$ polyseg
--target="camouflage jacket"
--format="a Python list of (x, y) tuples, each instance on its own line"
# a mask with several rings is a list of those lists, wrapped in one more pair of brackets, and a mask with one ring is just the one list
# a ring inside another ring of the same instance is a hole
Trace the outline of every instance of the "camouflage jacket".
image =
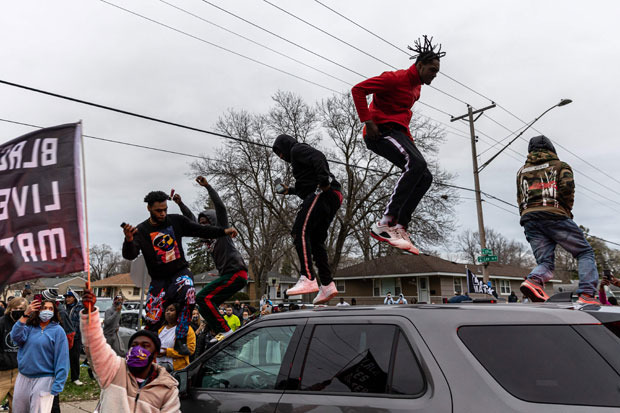
[(573, 218), (572, 209), (574, 201), (574, 182), (572, 169), (568, 164), (560, 161), (555, 153), (545, 150), (529, 152), (525, 165), (517, 172), (517, 198), (521, 216), (531, 212), (548, 212)]

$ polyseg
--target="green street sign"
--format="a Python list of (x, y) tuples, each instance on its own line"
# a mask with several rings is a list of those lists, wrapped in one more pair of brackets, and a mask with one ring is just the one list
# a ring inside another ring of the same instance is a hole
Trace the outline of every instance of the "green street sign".
[(498, 257), (494, 255), (491, 255), (487, 256), (481, 256), (477, 257), (477, 261), (482, 263), (483, 262), (496, 262), (498, 261)]
[(481, 251), (482, 255), (492, 255), (493, 253), (491, 249), (482, 249)]

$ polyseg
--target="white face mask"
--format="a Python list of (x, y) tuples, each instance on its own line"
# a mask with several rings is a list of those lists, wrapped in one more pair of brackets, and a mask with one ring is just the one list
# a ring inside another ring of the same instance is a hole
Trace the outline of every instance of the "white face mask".
[(54, 313), (53, 311), (49, 310), (44, 310), (39, 313), (39, 317), (41, 321), (46, 322), (50, 320), (53, 317)]

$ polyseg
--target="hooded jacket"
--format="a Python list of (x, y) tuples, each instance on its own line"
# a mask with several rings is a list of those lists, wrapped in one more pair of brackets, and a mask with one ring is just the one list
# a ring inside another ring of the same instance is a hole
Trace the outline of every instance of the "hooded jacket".
[(173, 413), (180, 412), (180, 403), (178, 395), (177, 381), (161, 366), (156, 366), (158, 376), (153, 380), (140, 388), (134, 376), (128, 371), (125, 359), (118, 356), (105, 341), (99, 317), (99, 312), (96, 307), (91, 313), (90, 324), (86, 312), (81, 312), (81, 326), (85, 351), (101, 389), (99, 407), (98, 411), (102, 413), (110, 412), (117, 413), (153, 413), (158, 412)]
[[(521, 217), (521, 225), (531, 219), (560, 219), (573, 218), (572, 209), (574, 201), (574, 182), (572, 169), (568, 164), (560, 161), (550, 141), (544, 137), (532, 138), (530, 146), (533, 150), (528, 154), (526, 164), (517, 172), (517, 198)], [(547, 142), (541, 139), (533, 141), (538, 138), (544, 138)]]
[(318, 186), (324, 186), (331, 185), (334, 190), (340, 190), (340, 185), (330, 172), (328, 163), (324, 154), (320, 151), (304, 143), (299, 143), (295, 138), (284, 134), (277, 137), (273, 145), (273, 151), (277, 154), (281, 154), (285, 161), (291, 163), (293, 175), (295, 179), (295, 186), (289, 187), (288, 194), (295, 194), (304, 199), (309, 195), (315, 192)]
[[(352, 95), (361, 123), (371, 120), (379, 125), (392, 122), (403, 126), (411, 139), (409, 128), (412, 115), (411, 108), (420, 97), (422, 83), (415, 64), (408, 69), (384, 72), (380, 75), (361, 82), (352, 88)], [(366, 98), (370, 94), (374, 95), (369, 108)]]
[(62, 322), (64, 322), (67, 317), (70, 323), (65, 330), (68, 335), (72, 329), (75, 333), (74, 340), (80, 340), (81, 336), (79, 327), (80, 325), (80, 312), (84, 307), (80, 300), (79, 295), (74, 292), (70, 290), (65, 295), (70, 295), (75, 298), (75, 302), (71, 305), (64, 304), (64, 306), (59, 310)]
[[(233, 274), (239, 271), (247, 271), (247, 267), (241, 255), (237, 249), (231, 237), (224, 237), (213, 240), (205, 240), (205, 244), (207, 248), (212, 255), (217, 269), (220, 275), (229, 274)], [(221, 226), (226, 228), (230, 227), (226, 207), (216, 191), (209, 185), (206, 188), (215, 208), (201, 212), (198, 216), (198, 221), (202, 217), (206, 218), (210, 225)]]
[(13, 320), (9, 311), (7, 311), (0, 319), (0, 371), (10, 370), (18, 368), (17, 356), (18, 346), (11, 338), (11, 331), (15, 321)]

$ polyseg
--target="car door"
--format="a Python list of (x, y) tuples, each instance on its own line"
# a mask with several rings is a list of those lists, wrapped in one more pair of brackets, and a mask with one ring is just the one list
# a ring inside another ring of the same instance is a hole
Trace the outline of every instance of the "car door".
[(306, 319), (288, 319), (286, 320), (270, 320), (255, 323), (241, 330), (208, 352), (206, 356), (198, 360), (189, 367), (188, 387), (186, 396), (181, 399), (181, 411), (186, 412), (274, 412), (288, 378), (291, 365)]
[(404, 317), (394, 316), (365, 316), (349, 315), (345, 317), (329, 317), (313, 318), (308, 321), (293, 364), (287, 388), (278, 406), (278, 412), (374, 412), (386, 412), (451, 411), (452, 407), (449, 387), (438, 366), (410, 321)]

